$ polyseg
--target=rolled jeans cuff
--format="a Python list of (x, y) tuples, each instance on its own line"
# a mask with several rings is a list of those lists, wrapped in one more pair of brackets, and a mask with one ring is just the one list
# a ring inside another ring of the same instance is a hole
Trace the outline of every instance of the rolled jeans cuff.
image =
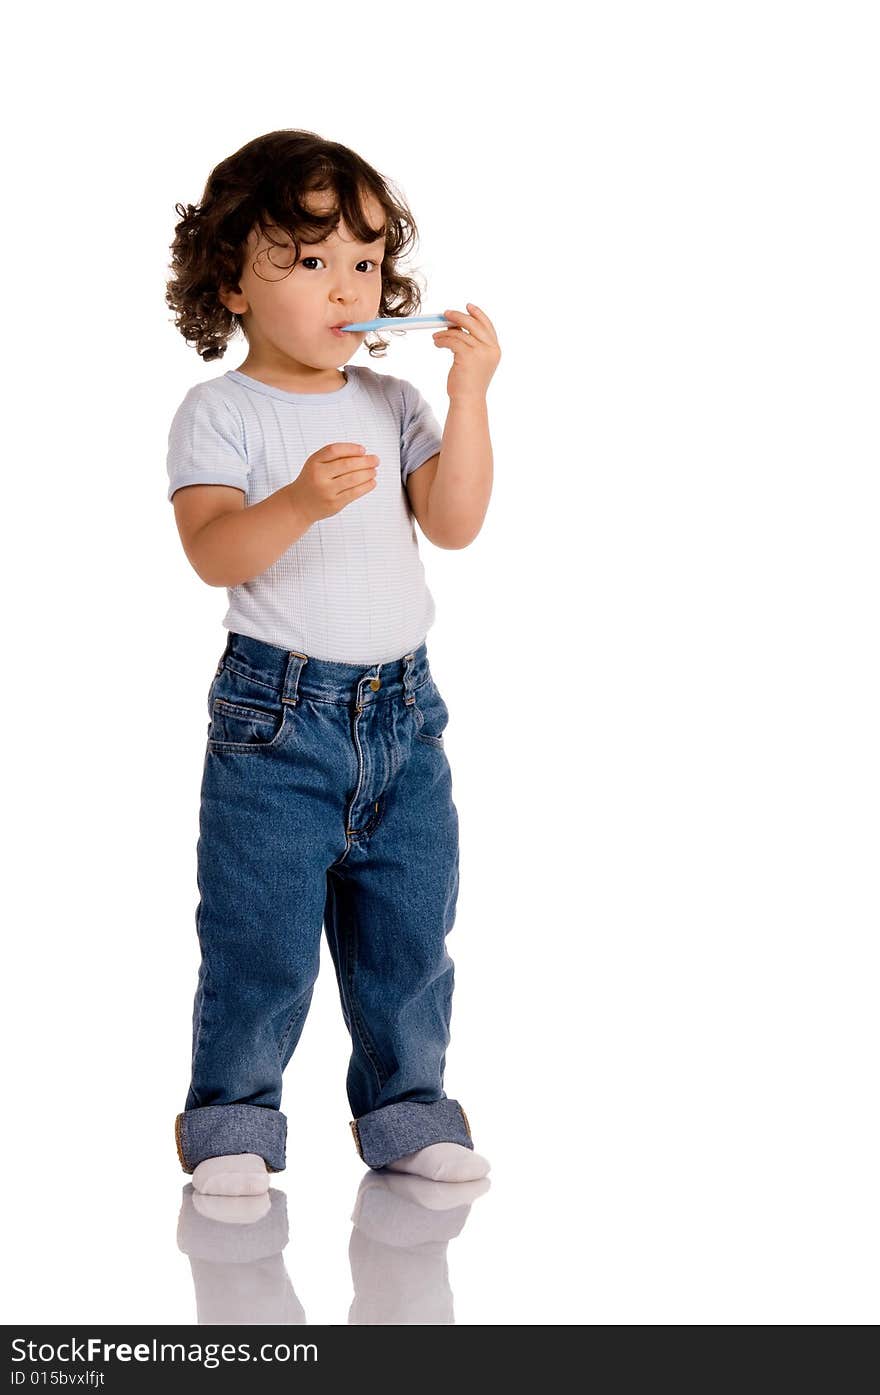
[(437, 1142), (453, 1142), (474, 1150), (466, 1114), (457, 1100), (445, 1098), (431, 1103), (404, 1101), (379, 1108), (351, 1121), (350, 1125), (359, 1156), (372, 1168), (380, 1168), (389, 1163)]
[(201, 1107), (178, 1114), (175, 1121), (175, 1134), (178, 1154), (183, 1171), (191, 1174), (199, 1163), (210, 1157), (248, 1153), (262, 1156), (270, 1172), (284, 1171), (286, 1165), (285, 1156), (287, 1119), (280, 1111), (267, 1107), (244, 1104), (231, 1104)]

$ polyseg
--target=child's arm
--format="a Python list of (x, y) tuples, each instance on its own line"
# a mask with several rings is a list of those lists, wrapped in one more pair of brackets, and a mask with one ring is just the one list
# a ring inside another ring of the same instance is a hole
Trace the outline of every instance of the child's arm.
[[(433, 334), (435, 344), (452, 350), (454, 361), (446, 382), (450, 400), (439, 458), (433, 477), (427, 476), (413, 487), (422, 493), (418, 501), (430, 537), (444, 540), (437, 545), (461, 549), (473, 541), (482, 527), (492, 491), (493, 459), (486, 399), (487, 388), (502, 355), (495, 330), (488, 316), (477, 305), (467, 304), (472, 314), (451, 310), (443, 311), (453, 328)], [(411, 476), (416, 482), (419, 470)]]
[(377, 456), (367, 454), (360, 443), (331, 443), (314, 452), (306, 461), (296, 479), (259, 502), (245, 508), (245, 490), (229, 485), (183, 485), (172, 494), (178, 529), (185, 552), (196, 573), (210, 586), (234, 588), (264, 572), (318, 520), (331, 516), (376, 487)]
[(493, 454), (490, 436), (487, 404), (484, 398), (464, 400), (451, 399), (446, 419), (440, 455), (413, 472), (406, 482), (412, 509), (425, 535), (438, 547), (450, 549), (466, 548), (479, 534), (487, 512), (493, 485)]
[(176, 521), (186, 556), (201, 579), (210, 586), (234, 588), (267, 570), (312, 525), (286, 486), (258, 503), (246, 508), (244, 491), (224, 485), (190, 485), (179, 489), (172, 495)]

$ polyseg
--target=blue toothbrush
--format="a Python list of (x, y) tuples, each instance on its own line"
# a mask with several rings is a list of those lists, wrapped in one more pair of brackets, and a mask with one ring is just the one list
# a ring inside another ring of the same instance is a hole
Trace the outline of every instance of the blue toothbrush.
[(357, 323), (342, 325), (338, 327), (344, 332), (367, 331), (377, 329), (395, 329), (408, 330), (435, 327), (451, 326), (451, 322), (442, 315), (438, 314), (403, 317), (385, 317)]

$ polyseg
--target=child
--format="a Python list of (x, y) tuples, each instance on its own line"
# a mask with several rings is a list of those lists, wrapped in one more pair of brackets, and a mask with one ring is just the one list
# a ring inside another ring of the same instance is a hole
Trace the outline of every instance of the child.
[[(456, 1182), (484, 1177), (490, 1163), (474, 1152), (467, 1115), (442, 1089), (455, 972), (444, 941), (453, 924), (458, 890), (458, 823), (443, 735), (449, 714), (429, 666), (425, 637), (434, 617), (412, 519), (441, 548), (467, 547), (482, 526), (491, 491), (492, 461), (485, 393), (501, 355), (493, 325), (479, 307), (443, 312), (452, 325), (433, 339), (454, 354), (447, 385), (451, 405), (442, 435), (429, 405), (410, 382), (360, 366), (341, 371), (365, 336), (332, 326), (418, 311), (420, 290), (397, 264), (417, 233), (407, 206), (375, 170), (351, 150), (307, 131), (281, 130), (256, 138), (216, 167), (198, 206), (180, 206), (167, 296), (178, 328), (206, 362), (221, 357), (238, 326), (249, 348), (241, 367), (194, 385), (178, 408), (169, 431), (169, 493), (186, 556), (206, 584), (227, 587), (226, 643), (208, 694), (209, 727), (201, 791), (196, 926), (202, 955), (193, 1012), (192, 1082), (175, 1128), (179, 1160), (199, 1193), (257, 1195), (285, 1165), (286, 1119), (280, 1111), (282, 1075), (302, 1032), (318, 969), (323, 922), (353, 1048), (346, 1082), (355, 1147), (368, 1166)], [(376, 338), (368, 353), (383, 356), (387, 343)]]

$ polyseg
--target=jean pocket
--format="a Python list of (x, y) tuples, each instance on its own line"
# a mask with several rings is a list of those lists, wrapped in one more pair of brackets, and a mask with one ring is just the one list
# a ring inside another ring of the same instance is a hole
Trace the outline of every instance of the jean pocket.
[(212, 684), (209, 696), (210, 723), (208, 730), (208, 749), (215, 752), (256, 753), (278, 747), (285, 733), (287, 720), (292, 708), (282, 701), (281, 693), (271, 685), (230, 666), (227, 660), (220, 668)]
[(416, 735), (418, 739), (436, 747), (444, 748), (443, 734), (449, 719), (449, 713), (445, 703), (433, 679), (429, 679), (414, 691), (415, 702), (412, 708), (417, 726)]

